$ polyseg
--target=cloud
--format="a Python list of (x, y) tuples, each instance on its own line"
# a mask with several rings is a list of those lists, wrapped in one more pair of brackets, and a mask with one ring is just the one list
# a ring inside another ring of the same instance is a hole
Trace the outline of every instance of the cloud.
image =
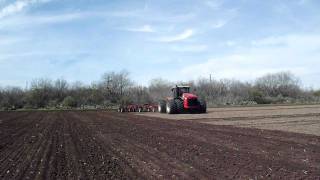
[(136, 32), (155, 32), (155, 30), (149, 25), (144, 25), (144, 26), (136, 28), (130, 28), (126, 29), (129, 31)]
[(90, 14), (84, 13), (69, 13), (65, 14), (51, 15), (33, 16), (29, 16), (25, 18), (28, 18), (33, 21), (30, 23), (39, 24), (46, 24), (55, 23), (66, 22), (70, 21), (87, 17)]
[[(183, 75), (190, 75), (191, 73), (194, 79), (200, 76), (205, 77), (209, 74), (213, 74), (217, 78), (233, 78), (243, 80), (251, 80), (267, 73), (272, 73), (280, 71), (290, 71), (300, 77), (304, 83), (313, 86), (319, 86), (320, 80), (316, 81), (311, 77), (315, 74), (319, 74), (318, 68), (320, 64), (319, 60), (320, 56), (319, 46), (320, 48), (320, 35), (308, 35), (305, 34), (301, 35), (290, 35), (274, 37), (269, 37), (254, 41), (256, 43), (245, 46), (240, 44), (235, 52), (220, 57), (210, 58), (206, 62), (200, 63), (192, 64), (182, 68), (181, 73)], [(275, 45), (273, 44), (281, 44), (281, 46)]]
[(278, 37), (272, 36), (258, 40), (255, 40), (251, 41), (251, 45), (256, 47), (267, 46), (284, 46), (288, 45), (289, 41), (291, 41), (287, 38), (289, 37), (283, 36), (285, 37)]
[(221, 28), (225, 26), (229, 23), (239, 15), (238, 9), (236, 8), (232, 8), (234, 9), (229, 9), (225, 10), (224, 15), (219, 15), (221, 16), (214, 21), (212, 21), (209, 23), (211, 28), (216, 29), (217, 29)]
[(0, 10), (0, 18), (1, 18), (18, 13), (20, 12), (28, 6), (37, 3), (42, 3), (49, 2), (49, 0), (19, 0), (6, 6)]
[(106, 13), (104, 14), (112, 17), (127, 18), (138, 18), (142, 16), (142, 11), (140, 10), (129, 10), (125, 11), (115, 11)]
[(222, 1), (212, 0), (208, 0), (204, 2), (206, 6), (210, 7), (212, 9), (219, 9), (222, 3), (220, 2)]
[(71, 21), (84, 18), (87, 18), (91, 16), (89, 13), (65, 13), (67, 14), (49, 15), (45, 15), (29, 16), (29, 15), (14, 17), (8, 18), (4, 18), (4, 19), (0, 21), (0, 29), (16, 29), (21, 26), (26, 27), (30, 27), (32, 28), (37, 25), (42, 25), (58, 23), (62, 23)]
[(19, 12), (25, 7), (29, 4), (28, 1), (16, 1), (16, 2), (11, 4), (7, 6), (2, 9), (1, 8), (0, 14), (0, 18), (2, 18), (9, 15)]
[[(0, 29), (16, 29), (22, 26), (25, 27), (33, 27), (36, 25), (42, 25), (58, 23), (70, 22), (70, 21), (86, 19), (95, 18), (100, 18), (104, 19), (109, 18), (120, 18), (139, 17), (138, 12), (139, 11), (114, 11), (110, 12), (94, 11), (85, 11), (83, 12), (74, 12), (55, 14), (49, 14), (31, 15), (15, 16), (8, 18), (3, 18), (0, 22)], [(143, 27), (124, 29), (129, 31), (150, 32), (154, 32), (154, 29), (149, 25), (147, 25), (141, 26)], [(42, 0), (41, 2), (45, 2), (46, 1)]]
[(191, 52), (195, 53), (207, 51), (208, 49), (207, 45), (189, 45), (185, 46), (173, 46), (170, 48), (174, 51), (179, 52)]
[(194, 35), (194, 31), (191, 29), (186, 29), (186, 30), (179, 34), (172, 36), (165, 36), (154, 39), (154, 41), (162, 42), (166, 42), (168, 43), (182, 41), (187, 39)]

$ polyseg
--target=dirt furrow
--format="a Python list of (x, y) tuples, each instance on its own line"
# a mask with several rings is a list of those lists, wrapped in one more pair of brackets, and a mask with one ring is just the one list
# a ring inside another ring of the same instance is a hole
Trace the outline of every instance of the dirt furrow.
[[(111, 116), (111, 118), (109, 113), (108, 116), (105, 116), (106, 120), (111, 124), (116, 124), (120, 127), (124, 127), (125, 132), (124, 130), (122, 133), (121, 128), (119, 133), (123, 134), (127, 133), (130, 138), (135, 137), (136, 140), (143, 139), (144, 143), (149, 145), (153, 142), (159, 142), (164, 145), (159, 147), (160, 150), (171, 153), (170, 155), (179, 159), (184, 160), (186, 163), (191, 162), (194, 167), (198, 166), (203, 168), (205, 160), (198, 157), (197, 158), (197, 154), (202, 153), (201, 150), (199, 152), (199, 147), (210, 150), (210, 152), (222, 152), (219, 154), (205, 154), (204, 157), (215, 157), (215, 159), (222, 157), (222, 159), (218, 160), (217, 163), (220, 167), (224, 164), (219, 162), (227, 161), (242, 161), (247, 162), (246, 157), (251, 156), (251, 158), (260, 161), (264, 162), (264, 164), (257, 164), (264, 167), (264, 169), (268, 169), (267, 166), (277, 166), (277, 164), (284, 164), (289, 167), (289, 172), (295, 169), (300, 169), (300, 173), (299, 171), (298, 174), (303, 175), (303, 166), (299, 165), (291, 165), (290, 167), (290, 162), (286, 163), (286, 161), (283, 162), (274, 157), (271, 161), (267, 161), (265, 156), (259, 156), (253, 151), (249, 145), (245, 148), (247, 148), (244, 152), (250, 151), (250, 153), (242, 153), (241, 151), (226, 147), (222, 144), (215, 147), (210, 141), (194, 141), (192, 137), (186, 138), (184, 134), (177, 137), (173, 132), (170, 136), (164, 136), (169, 130), (157, 135), (152, 135), (155, 130), (151, 127), (136, 127), (137, 131), (131, 132), (130, 131), (134, 126), (135, 124), (139, 124), (140, 122), (131, 116), (132, 121), (128, 120), (130, 118), (121, 115), (120, 119), (118, 115)], [(139, 136), (140, 132), (143, 134), (147, 134), (155, 139), (148, 141), (148, 137)], [(226, 163), (220, 170), (228, 174), (227, 170), (221, 170), (229, 168)], [(229, 139), (230, 142), (237, 142), (235, 134), (229, 134), (230, 137), (234, 136), (236, 139)], [(161, 137), (161, 135), (165, 137), (166, 141), (162, 141), (156, 137)], [(209, 135), (199, 129), (198, 131), (204, 134), (201, 136)], [(256, 143), (260, 141), (251, 139), (252, 143)], [(172, 149), (176, 149), (177, 154), (172, 153)], [(275, 148), (275, 144), (272, 144), (272, 140), (268, 140), (271, 142), (271, 146)], [(272, 151), (271, 155), (276, 157), (276, 153)], [(273, 176), (280, 175), (276, 172), (273, 172)], [(242, 134), (244, 140), (246, 138), (246, 134)], [(234, 165), (243, 166), (243, 164), (239, 164), (235, 163)], [(145, 121), (145, 126), (151, 125)], [(191, 125), (199, 128), (197, 124), (193, 124)], [(250, 167), (254, 169), (257, 163)], [(185, 132), (183, 131), (177, 131), (178, 127), (176, 127), (176, 132)], [(268, 147), (265, 147), (264, 150), (269, 151)], [(285, 172), (278, 172), (284, 175), (287, 173)], [(261, 176), (270, 173), (264, 172)], [(232, 155), (236, 155), (238, 157), (233, 158)], [(226, 143), (228, 139), (225, 138), (224, 140)], [(125, 128), (131, 126), (131, 129)], [(172, 147), (168, 146), (170, 143)], [(189, 148), (193, 146), (196, 148)], [(218, 176), (217, 173), (213, 175)], [(122, 120), (123, 124), (120, 123)], [(162, 120), (162, 125), (164, 124)], [(223, 178), (227, 177), (221, 176)]]
[[(262, 179), (266, 178), (277, 179), (320, 179), (320, 137), (316, 136), (285, 132), (235, 127), (231, 126), (202, 124), (197, 121), (180, 121), (101, 111), (66, 111), (44, 112), (17, 112), (12, 114), (0, 113), (0, 119), (7, 119), (0, 123), (0, 139), (3, 146), (0, 150), (0, 179), (7, 179)], [(311, 123), (311, 121), (300, 121), (295, 123)]]

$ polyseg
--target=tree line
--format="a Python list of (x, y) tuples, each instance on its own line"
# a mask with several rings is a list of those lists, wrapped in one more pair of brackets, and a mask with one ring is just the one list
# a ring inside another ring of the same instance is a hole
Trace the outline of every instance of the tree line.
[(316, 103), (320, 103), (320, 90), (316, 91), (303, 89), (299, 79), (290, 72), (282, 72), (265, 75), (250, 83), (232, 79), (219, 79), (221, 80), (201, 78), (195, 81), (189, 81), (173, 82), (159, 78), (151, 80), (148, 86), (137, 85), (130, 77), (128, 72), (124, 70), (117, 72), (108, 72), (102, 75), (100, 80), (90, 85), (86, 85), (80, 82), (70, 83), (63, 79), (59, 79), (53, 80), (41, 78), (32, 80), (29, 87), (25, 88), (17, 87), (6, 87), (0, 88), (0, 109), (5, 110), (50, 108), (54, 109), (67, 108), (113, 108), (121, 104), (128, 104), (133, 103), (137, 104), (152, 103), (156, 103), (161, 99), (170, 95), (170, 88), (176, 84), (190, 85), (193, 92), (202, 98), (206, 99), (208, 106), (229, 105), (242, 105), (269, 104)]

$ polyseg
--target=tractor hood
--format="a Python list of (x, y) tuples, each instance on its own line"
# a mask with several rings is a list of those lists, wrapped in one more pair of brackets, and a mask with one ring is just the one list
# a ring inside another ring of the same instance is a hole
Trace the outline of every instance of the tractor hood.
[(191, 99), (195, 99), (198, 97), (196, 95), (189, 93), (183, 93), (182, 97), (184, 98)]

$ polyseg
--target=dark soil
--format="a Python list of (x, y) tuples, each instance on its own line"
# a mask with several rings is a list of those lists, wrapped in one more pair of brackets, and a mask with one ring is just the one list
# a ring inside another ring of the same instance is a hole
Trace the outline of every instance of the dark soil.
[(208, 125), (189, 121), (176, 121), (111, 112), (96, 111), (86, 112), (73, 111), (55, 112), (42, 112), (0, 112), (0, 179), (263, 179), (267, 178), (274, 179), (320, 179), (320, 137), (316, 136), (285, 132), (242, 128), (227, 126)]

